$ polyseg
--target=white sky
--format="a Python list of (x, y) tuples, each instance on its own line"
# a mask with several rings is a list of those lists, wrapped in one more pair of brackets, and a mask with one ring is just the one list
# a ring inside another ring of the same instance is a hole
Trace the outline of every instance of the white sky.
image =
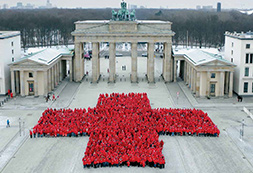
[[(146, 6), (149, 8), (158, 8), (162, 7), (175, 8), (196, 8), (197, 5), (202, 5), (200, 6), (207, 5), (212, 5), (215, 9), (217, 5), (217, 1), (222, 3), (222, 8), (232, 8), (249, 9), (253, 8), (253, 0), (126, 0), (127, 3), (131, 4)], [(120, 4), (121, 0), (50, 0), (50, 1), (54, 6), (66, 8), (74, 8), (78, 7), (87, 8), (103, 8), (108, 7), (115, 8), (120, 7)], [(47, 0), (0, 0), (0, 7), (4, 4), (8, 4), (10, 6), (8, 7), (15, 6), (16, 6), (17, 2), (21, 2), (24, 4), (30, 3), (35, 5), (36, 6), (41, 6), (45, 5)]]

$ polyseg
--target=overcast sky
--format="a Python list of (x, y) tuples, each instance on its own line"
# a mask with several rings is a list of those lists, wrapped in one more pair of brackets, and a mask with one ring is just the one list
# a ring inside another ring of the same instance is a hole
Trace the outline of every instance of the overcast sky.
[[(175, 8), (196, 8), (197, 5), (202, 5), (200, 6), (207, 5), (212, 5), (215, 9), (216, 7), (217, 2), (221, 2), (222, 4), (222, 8), (238, 8), (249, 9), (253, 8), (253, 0), (126, 0), (127, 3), (131, 4), (146, 6), (149, 8), (158, 8), (162, 7)], [(120, 4), (121, 0), (50, 0), (51, 3), (55, 6), (65, 8), (74, 8), (78, 7), (87, 8), (103, 8), (108, 7), (115, 8), (120, 7)], [(0, 0), (0, 6), (4, 5), (2, 4), (8, 4), (10, 8), (12, 6), (16, 6), (17, 2), (21, 2), (24, 4), (30, 3), (35, 5), (36, 6), (41, 6), (45, 5), (47, 0)]]

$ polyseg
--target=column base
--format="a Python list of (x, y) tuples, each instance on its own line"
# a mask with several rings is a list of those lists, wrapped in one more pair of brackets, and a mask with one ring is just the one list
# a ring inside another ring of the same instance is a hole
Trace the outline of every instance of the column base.
[(112, 81), (108, 81), (108, 84), (112, 84), (116, 83), (116, 80)]
[(165, 79), (163, 74), (161, 74), (161, 76), (165, 83), (169, 83), (173, 82), (173, 81), (169, 79), (167, 80)]
[(138, 77), (137, 77), (134, 79), (132, 79), (132, 74), (130, 74), (131, 83), (138, 83)]
[(99, 75), (98, 79), (95, 81), (91, 81), (91, 83), (99, 83), (99, 81), (101, 77), (101, 75)]

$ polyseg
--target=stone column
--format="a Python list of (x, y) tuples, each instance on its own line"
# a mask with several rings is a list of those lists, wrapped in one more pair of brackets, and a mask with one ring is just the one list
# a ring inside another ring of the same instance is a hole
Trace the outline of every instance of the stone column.
[[(73, 59), (69, 60), (69, 74), (70, 82), (74, 81), (73, 80), (73, 70), (72, 66), (73, 68), (72, 60)], [(76, 70), (76, 69), (75, 68), (75, 70)], [(78, 81), (79, 81), (79, 80), (78, 79)], [(81, 80), (80, 79), (80, 81), (81, 81)]]
[(75, 51), (74, 66), (74, 81), (79, 82), (82, 80), (82, 70), (83, 72), (82, 68), (84, 67), (84, 64), (81, 64), (85, 61), (82, 61), (83, 44), (84, 43), (79, 43), (75, 42)]
[(54, 65), (51, 69), (51, 73), (52, 83), (52, 89), (53, 91), (55, 87), (55, 83), (54, 72)]
[(51, 73), (51, 69), (52, 68), (48, 69), (48, 92), (51, 92), (52, 90), (52, 80)]
[(232, 97), (233, 95), (233, 72), (230, 72), (230, 76), (229, 87), (229, 97)]
[(196, 93), (196, 80), (197, 76), (195, 68), (193, 71), (194, 72), (193, 83), (193, 92)]
[(193, 89), (194, 87), (194, 70), (192, 66), (191, 71), (191, 91), (195, 90)]
[(15, 79), (14, 70), (11, 70), (11, 87), (13, 95), (14, 97), (16, 95), (15, 84)]
[(184, 82), (186, 82), (186, 78), (187, 70), (186, 72), (187, 68), (187, 64), (185, 60), (184, 63)]
[[(81, 61), (80, 65), (81, 73), (80, 82), (82, 80), (85, 74), (84, 63), (84, 43), (81, 43), (80, 46), (80, 53), (81, 60), (80, 63)], [(73, 72), (72, 73), (73, 75)]]
[(191, 65), (187, 64), (187, 80), (188, 88), (190, 85), (190, 66)]
[(163, 77), (165, 82), (170, 82), (172, 80), (171, 77), (171, 67), (172, 69), (171, 64), (172, 60), (171, 49), (172, 46), (171, 43), (167, 43), (169, 42), (165, 43), (164, 44), (164, 55), (163, 59), (164, 57), (163, 62)]
[(197, 77), (196, 82), (196, 96), (199, 97), (200, 95), (200, 72), (197, 71), (196, 77), (197, 75), (196, 79)]
[(34, 82), (34, 96), (37, 97), (38, 95), (38, 78), (37, 71), (34, 71), (34, 76), (33, 74)]
[(154, 79), (154, 44), (153, 42), (149, 42), (148, 45), (148, 63), (147, 61), (148, 65), (147, 63), (148, 68), (147, 71), (148, 77), (148, 81), (149, 83), (153, 83), (155, 82)]
[(188, 66), (189, 66), (186, 62), (186, 69), (185, 74), (186, 72), (185, 77), (185, 83), (188, 84)]
[(131, 43), (131, 82), (136, 83), (138, 79), (137, 72), (137, 47), (138, 43)]
[(97, 64), (97, 75), (98, 75), (97, 77), (99, 80), (100, 76), (100, 52), (99, 54), (100, 50), (100, 45), (98, 42), (98, 50), (97, 55), (98, 53)]
[(177, 61), (174, 57), (174, 74), (173, 72), (174, 76), (174, 82), (177, 82)]
[(55, 85), (55, 89), (57, 85), (58, 85), (57, 74), (57, 62), (54, 66), (54, 75)]
[(47, 96), (48, 90), (48, 72), (47, 71), (48, 70), (44, 71), (44, 96)]
[(207, 81), (206, 92), (206, 96), (210, 96), (210, 82), (211, 74), (209, 70), (207, 73)]
[(220, 76), (219, 85), (219, 96), (223, 97), (224, 95), (224, 73), (226, 72), (220, 72)]
[(191, 88), (191, 66), (189, 66), (188, 74), (189, 76), (188, 83), (188, 87)]
[(229, 90), (229, 72), (225, 72), (225, 94), (228, 94)]
[(59, 68), (60, 74), (60, 80), (61, 82), (63, 78), (62, 65), (62, 61), (60, 59), (59, 63), (59, 66), (60, 70)]
[(22, 69), (20, 72), (20, 82), (21, 92), (21, 96), (25, 96), (25, 85), (24, 76), (24, 72)]
[(116, 65), (116, 43), (112, 42), (110, 42), (109, 45), (109, 82), (110, 82), (114, 83), (115, 81)]
[(60, 66), (58, 61), (57, 66), (57, 82), (59, 85), (60, 79)]
[(98, 68), (97, 70), (98, 66), (98, 55), (99, 51), (98, 53), (99, 47), (98, 49), (99, 43), (97, 42), (93, 42), (92, 45), (92, 82), (94, 83), (98, 82), (99, 75), (98, 72)]
[(58, 84), (58, 63), (56, 63), (55, 66), (55, 86), (59, 85)]
[(20, 93), (20, 88), (19, 75), (19, 71), (16, 71), (15, 80), (16, 78), (16, 94), (19, 93)]

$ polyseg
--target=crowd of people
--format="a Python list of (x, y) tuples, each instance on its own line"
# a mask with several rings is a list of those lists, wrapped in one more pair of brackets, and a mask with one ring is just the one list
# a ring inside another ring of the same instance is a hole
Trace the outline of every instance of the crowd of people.
[(94, 167), (121, 166), (147, 166), (159, 168), (164, 168), (165, 164), (165, 160), (162, 151), (164, 142), (159, 140), (159, 135), (176, 135), (219, 136), (220, 132), (217, 127), (208, 116), (207, 114), (200, 110), (192, 109), (152, 109), (146, 93), (135, 93), (123, 94), (113, 93), (111, 94), (100, 94), (96, 107), (85, 109), (62, 109), (58, 110), (54, 109), (47, 109), (39, 120), (37, 125), (33, 129), (30, 135), (33, 133), (34, 137), (53, 136), (75, 136), (75, 137), (88, 135), (89, 139), (83, 160), (82, 158), (84, 168)]

